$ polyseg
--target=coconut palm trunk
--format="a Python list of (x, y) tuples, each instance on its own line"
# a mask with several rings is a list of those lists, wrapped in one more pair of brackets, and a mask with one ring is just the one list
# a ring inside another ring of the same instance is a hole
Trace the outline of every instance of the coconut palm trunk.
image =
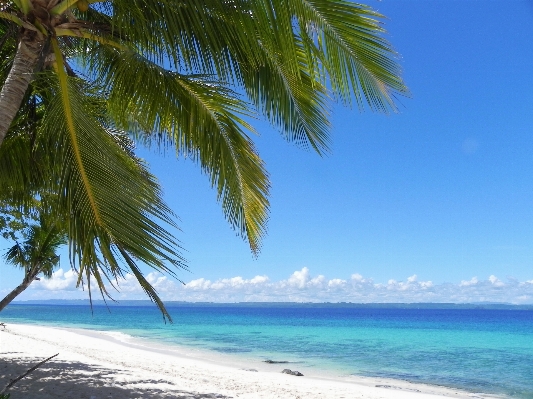
[(19, 109), (29, 85), (32, 80), (35, 69), (38, 64), (43, 45), (43, 41), (36, 32), (26, 32), (23, 39), (19, 43), (16, 55), (14, 59), (12, 67), (0, 93), (0, 145), (1, 145), (12, 122)]
[(14, 289), (0, 301), (0, 312), (19, 295), (30, 286), (31, 283), (35, 280), (37, 275), (41, 272), (41, 267), (35, 267), (35, 269), (31, 269), (26, 273), (24, 278), (21, 284)]

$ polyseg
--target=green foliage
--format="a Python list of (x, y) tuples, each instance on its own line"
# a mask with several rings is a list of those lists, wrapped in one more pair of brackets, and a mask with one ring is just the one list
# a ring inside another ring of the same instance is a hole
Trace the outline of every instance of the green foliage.
[[(136, 276), (149, 296), (164, 309), (156, 293), (141, 274), (139, 263), (170, 273), (184, 264), (179, 245), (167, 229), (176, 227), (174, 214), (161, 199), (161, 189), (143, 161), (135, 156), (131, 139), (139, 143), (173, 149), (177, 156), (189, 157), (197, 162), (216, 190), (225, 216), (233, 228), (249, 242), (251, 250), (257, 254), (267, 227), (270, 182), (264, 165), (249, 134), (255, 132), (249, 121), (261, 115), (277, 127), (286, 139), (322, 154), (328, 151), (330, 100), (383, 112), (395, 111), (394, 96), (406, 94), (395, 52), (384, 38), (380, 14), (366, 6), (343, 0), (118, 0), (78, 4), (68, 0), (6, 0), (0, 12), (0, 80), (5, 83), (21, 42), (43, 44), (36, 72), (0, 150), (0, 198), (9, 198), (18, 210), (43, 191), (56, 193), (55, 214), (66, 220), (71, 262), (79, 267), (81, 284), (95, 282), (103, 295), (107, 294), (104, 282), (116, 280), (128, 270)], [(0, 227), (13, 222), (6, 219)]]
[(25, 233), (31, 222), (37, 219), (30, 214), (27, 214), (23, 211), (8, 204), (3, 201), (0, 204), (0, 233), (5, 240), (17, 241), (21, 238), (25, 238)]
[(65, 232), (61, 225), (51, 221), (42, 215), (38, 223), (30, 225), (25, 229), (24, 235), (26, 238), (22, 243), (16, 242), (6, 253), (4, 257), (7, 263), (22, 268), (26, 274), (33, 270), (37, 273), (43, 273), (45, 277), (50, 278), (55, 267), (59, 265), (59, 257), (57, 253), (58, 248), (67, 243)]
[(14, 241), (14, 245), (8, 249), (4, 256), (6, 263), (24, 269), (24, 277), (32, 281), (34, 277), (41, 273), (48, 278), (52, 277), (53, 269), (59, 265), (58, 249), (67, 243), (66, 235), (66, 222), (55, 214), (57, 195), (42, 190), (38, 198), (33, 198), (32, 202), (23, 208), (15, 206), (6, 199), (0, 202), (0, 221), (5, 221), (2, 231), (4, 238)]

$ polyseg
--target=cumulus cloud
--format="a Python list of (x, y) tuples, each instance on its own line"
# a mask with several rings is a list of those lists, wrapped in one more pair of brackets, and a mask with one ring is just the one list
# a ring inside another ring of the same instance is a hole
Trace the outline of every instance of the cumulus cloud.
[(63, 271), (63, 269), (59, 269), (53, 273), (53, 275), (51, 279), (42, 278), (39, 280), (32, 283), (31, 287), (35, 289), (39, 289), (53, 291), (72, 291), (76, 290), (76, 286), (78, 278), (78, 274), (72, 270)]
[(506, 285), (496, 277), (497, 276), (492, 275), (490, 277), (489, 275), (489, 280), (494, 287), (502, 287)]
[(329, 288), (338, 288), (340, 289), (344, 287), (346, 283), (346, 281), (341, 279), (331, 279), (333, 280), (329, 280), (328, 283), (327, 282)]
[[(214, 280), (202, 278), (191, 280), (185, 284), (156, 272), (149, 273), (145, 276), (164, 300), (225, 302), (260, 301), (335, 302), (377, 303), (396, 302), (412, 303), (417, 302), (448, 302), (461, 303), (484, 302), (499, 302), (521, 304), (533, 304), (533, 279), (521, 282), (515, 279), (504, 281), (493, 275), (489, 275), (485, 280), (475, 277), (455, 283), (446, 283), (436, 284), (431, 281), (421, 281), (415, 273), (403, 279), (391, 279), (384, 283), (379, 283), (358, 273), (354, 273), (348, 278), (328, 278), (323, 275), (313, 276), (308, 267), (295, 271), (285, 279), (273, 282), (267, 275), (258, 275), (249, 279), (239, 276)], [(77, 274), (73, 271), (64, 271), (60, 269), (54, 275), (52, 279), (38, 281), (31, 285), (35, 297), (48, 298), (53, 297), (58, 298), (73, 297), (66, 293), (76, 290)], [(146, 299), (142, 289), (133, 275), (127, 275), (115, 284), (120, 291), (112, 296), (117, 299)], [(109, 291), (113, 293), (112, 286)]]
[(478, 281), (477, 277), (473, 277), (472, 279), (468, 281), (462, 280), (460, 284), (461, 288), (462, 287), (470, 286), (478, 284), (479, 281)]

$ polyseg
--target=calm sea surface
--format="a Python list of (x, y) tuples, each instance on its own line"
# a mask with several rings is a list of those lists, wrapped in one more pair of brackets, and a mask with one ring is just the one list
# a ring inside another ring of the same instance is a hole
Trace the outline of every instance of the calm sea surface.
[(170, 305), (169, 310), (175, 324), (164, 324), (158, 310), (150, 306), (115, 306), (108, 308), (95, 305), (93, 316), (88, 306), (12, 304), (0, 313), (1, 322), (16, 322), (121, 332), (133, 336), (170, 344), (177, 344), (249, 358), (284, 360), (297, 363), (302, 367), (311, 367), (345, 375), (350, 374), (395, 378), (464, 389), (474, 392), (494, 393), (519, 398), (533, 398), (533, 310), (361, 308), (346, 308), (296, 305), (282, 307), (265, 304), (260, 306), (214, 305)]

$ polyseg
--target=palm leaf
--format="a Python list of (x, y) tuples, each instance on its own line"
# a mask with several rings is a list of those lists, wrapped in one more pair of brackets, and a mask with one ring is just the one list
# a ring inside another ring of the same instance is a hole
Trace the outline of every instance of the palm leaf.
[(18, 44), (21, 24), (42, 33), (54, 45), (55, 73), (48, 69), (54, 60), (45, 48), (35, 77), (0, 152), (0, 181), (8, 190), (30, 198), (43, 187), (59, 193), (58, 213), (68, 220), (71, 261), (80, 268), (80, 283), (91, 287), (91, 278), (106, 296), (106, 281), (112, 284), (129, 269), (136, 276), (146, 293), (162, 308), (156, 292), (141, 275), (137, 264), (145, 263), (159, 270), (171, 271), (170, 266), (183, 267), (178, 244), (164, 226), (175, 227), (174, 216), (162, 200), (160, 188), (141, 160), (136, 158), (125, 131), (140, 142), (174, 147), (178, 156), (187, 156), (198, 162), (217, 191), (226, 219), (246, 239), (256, 254), (267, 222), (269, 178), (248, 134), (254, 130), (247, 122), (258, 111), (279, 129), (286, 139), (323, 153), (328, 150), (330, 99), (349, 105), (355, 100), (359, 107), (385, 112), (395, 111), (394, 96), (407, 94), (395, 53), (385, 38), (380, 15), (368, 7), (343, 0), (160, 0), (117, 0), (92, 3), (88, 12), (79, 12), (72, 3), (59, 3), (49, 13), (68, 12), (42, 24), (27, 19), (29, 0), (9, 1), (0, 13), (0, 79), (5, 80)]
[(154, 177), (143, 167), (142, 163), (123, 150), (117, 141), (99, 121), (99, 109), (91, 98), (84, 95), (87, 90), (81, 81), (61, 73), (56, 87), (57, 93), (50, 101), (47, 112), (42, 123), (42, 134), (47, 140), (49, 152), (56, 153), (55, 164), (60, 166), (60, 176), (57, 184), (60, 189), (60, 208), (69, 215), (68, 231), (71, 260), (79, 269), (80, 279), (85, 276), (90, 289), (90, 277), (94, 278), (101, 293), (106, 294), (103, 274), (115, 279), (123, 275), (120, 264), (125, 261), (116, 256), (118, 247), (130, 257), (159, 270), (174, 274), (169, 265), (184, 267), (182, 256), (175, 251), (179, 246), (170, 233), (162, 227), (161, 223), (176, 227), (170, 210), (161, 198), (161, 192)]
[(198, 162), (216, 189), (226, 217), (232, 226), (244, 237), (248, 239), (252, 251), (258, 253), (267, 215), (269, 182), (264, 166), (243, 128), (253, 129), (244, 121), (248, 107), (232, 91), (216, 82), (208, 80), (208, 76), (188, 76), (169, 71), (132, 52), (119, 52), (111, 51), (104, 57), (100, 52), (95, 60), (105, 60), (105, 65), (91, 64), (91, 69), (101, 71), (106, 80), (101, 84), (109, 90), (109, 113), (120, 128), (132, 132), (141, 140), (166, 145), (174, 145), (177, 155), (185, 155)]

